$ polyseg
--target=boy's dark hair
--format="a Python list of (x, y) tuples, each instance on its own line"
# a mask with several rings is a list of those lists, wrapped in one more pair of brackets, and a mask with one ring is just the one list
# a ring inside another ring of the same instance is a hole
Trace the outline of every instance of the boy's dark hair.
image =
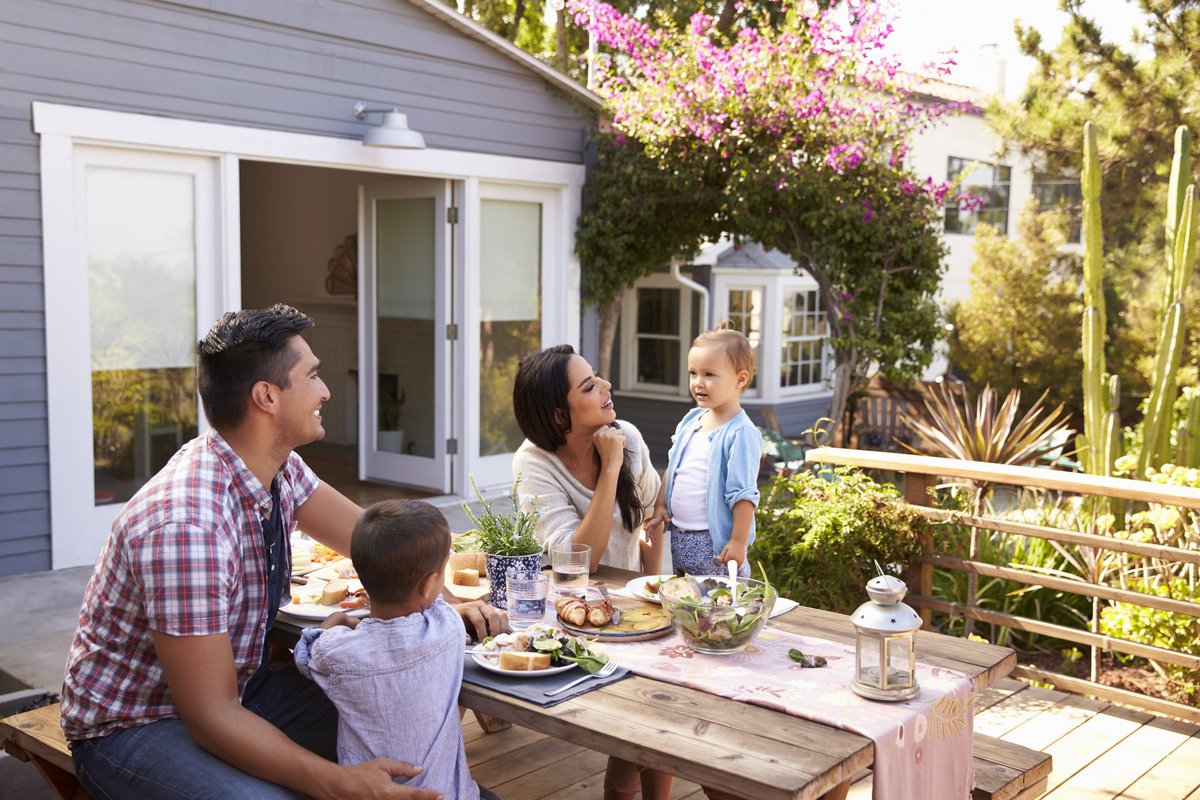
[(245, 309), (224, 314), (197, 345), (197, 381), (198, 391), (209, 423), (219, 431), (235, 428), (244, 421), (248, 410), (247, 402), (253, 385), (262, 379), (283, 388), (289, 387), (289, 372), (298, 360), (298, 354), (287, 345), (290, 339), (312, 327), (314, 323), (310, 317), (287, 305), (277, 304), (265, 309)]
[(390, 603), (403, 602), (409, 598), (422, 578), (440, 569), (451, 548), (451, 536), (446, 518), (433, 506), (420, 500), (386, 500), (371, 505), (357, 522), (352, 535), (350, 556), (363, 586), (372, 599)]
[[(572, 426), (568, 397), (569, 390), (568, 363), (576, 353), (572, 346), (565, 344), (526, 354), (520, 361), (513, 387), (513, 404), (514, 416), (523, 435), (538, 447), (552, 453), (566, 443), (566, 434)], [(632, 532), (642, 523), (644, 510), (638, 495), (630, 464), (632, 455), (627, 448), (618, 476), (615, 501), (626, 529)]]

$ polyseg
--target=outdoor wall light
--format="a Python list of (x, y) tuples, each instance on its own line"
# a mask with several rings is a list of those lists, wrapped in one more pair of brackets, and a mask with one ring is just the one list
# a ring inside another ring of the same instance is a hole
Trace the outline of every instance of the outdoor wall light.
[(384, 114), (381, 125), (367, 131), (363, 138), (363, 145), (368, 146), (413, 149), (422, 149), (426, 147), (423, 135), (409, 128), (406, 114), (398, 112), (396, 108), (385, 108), (375, 109), (369, 108), (361, 101), (355, 104), (353, 108), (354, 116), (360, 120), (365, 120), (368, 114), (375, 113)]

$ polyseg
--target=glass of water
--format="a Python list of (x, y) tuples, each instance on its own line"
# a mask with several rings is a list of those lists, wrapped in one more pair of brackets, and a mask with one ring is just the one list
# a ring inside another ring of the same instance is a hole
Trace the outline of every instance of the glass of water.
[(551, 567), (556, 591), (587, 587), (590, 571), (591, 549), (590, 545), (567, 542), (560, 544), (551, 550)]
[(507, 612), (512, 630), (519, 631), (543, 621), (546, 610), (546, 602), (549, 590), (549, 579), (544, 573), (514, 573), (507, 576)]

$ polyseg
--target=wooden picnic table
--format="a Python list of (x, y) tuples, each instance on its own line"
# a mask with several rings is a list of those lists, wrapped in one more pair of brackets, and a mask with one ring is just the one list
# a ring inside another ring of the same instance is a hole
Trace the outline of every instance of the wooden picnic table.
[[(689, 688), (635, 675), (547, 708), (496, 691), (467, 683), (462, 686), (459, 703), (466, 708), (617, 757), (662, 770), (701, 785), (712, 800), (799, 800), (846, 797), (852, 777), (873, 763), (873, 742), (863, 735)], [(926, 631), (916, 633), (919, 662), (954, 669), (972, 678), (979, 692), (1008, 674), (1017, 664), (1012, 649)], [(770, 625), (795, 633), (853, 645), (855, 632), (848, 616), (801, 606), (770, 620)], [(603, 566), (591, 578), (618, 588), (638, 574)], [(294, 640), (302, 627), (279, 617), (277, 637)]]

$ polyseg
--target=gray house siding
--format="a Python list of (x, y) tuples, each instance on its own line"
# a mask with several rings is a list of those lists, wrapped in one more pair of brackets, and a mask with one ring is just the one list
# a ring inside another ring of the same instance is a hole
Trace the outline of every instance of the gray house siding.
[(32, 132), (31, 102), (38, 101), (335, 137), (360, 138), (377, 117), (365, 123), (354, 120), (350, 108), (359, 99), (374, 107), (398, 107), (431, 147), (581, 164), (584, 132), (594, 113), (514, 57), (426, 12), (416, 0), (250, 0), (21, 0), (0, 4), (0, 575), (50, 568), (49, 466), (38, 138)]

